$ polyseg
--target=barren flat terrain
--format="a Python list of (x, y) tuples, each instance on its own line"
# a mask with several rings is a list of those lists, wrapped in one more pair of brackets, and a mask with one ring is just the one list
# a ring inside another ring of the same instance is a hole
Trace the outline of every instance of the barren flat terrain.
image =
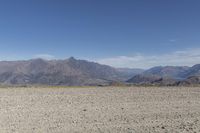
[(196, 133), (200, 132), (200, 88), (196, 87), (126, 87), (76, 87), (72, 88), (69, 87), (65, 88), (0, 88), (0, 133), (11, 133), (15, 132), (20, 133), (92, 133), (96, 132), (99, 133), (139, 133), (144, 132), (161, 133), (167, 132), (172, 133), (174, 132), (189, 133), (187, 132)]

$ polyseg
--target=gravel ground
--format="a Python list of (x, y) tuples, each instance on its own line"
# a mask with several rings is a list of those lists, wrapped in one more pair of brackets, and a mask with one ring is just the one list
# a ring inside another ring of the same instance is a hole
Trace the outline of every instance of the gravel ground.
[(78, 133), (146, 133), (168, 133), (200, 133), (200, 88), (178, 87), (119, 87), (97, 87), (71, 88), (0, 88), (0, 133)]

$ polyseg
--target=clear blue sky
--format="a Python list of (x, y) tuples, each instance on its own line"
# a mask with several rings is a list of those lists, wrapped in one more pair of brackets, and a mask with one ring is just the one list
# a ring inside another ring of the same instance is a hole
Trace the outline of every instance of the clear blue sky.
[[(56, 58), (68, 58), (70, 55), (82, 59), (89, 59), (119, 67), (134, 67), (134, 59), (139, 56), (139, 57), (144, 58), (158, 56), (166, 56), (171, 54), (175, 54), (180, 51), (187, 52), (200, 48), (200, 0), (0, 0), (0, 60), (30, 59), (35, 57), (52, 55)], [(113, 59), (124, 58), (133, 58), (132, 64), (120, 64), (120, 60), (118, 64), (112, 64), (106, 63)], [(152, 65), (143, 66), (142, 67), (148, 67)], [(170, 65), (179, 65), (178, 63)], [(135, 65), (137, 68), (141, 65)]]

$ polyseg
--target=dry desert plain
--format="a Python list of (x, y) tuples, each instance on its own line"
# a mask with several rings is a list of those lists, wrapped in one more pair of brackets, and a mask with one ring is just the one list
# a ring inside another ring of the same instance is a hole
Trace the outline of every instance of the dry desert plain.
[(43, 87), (45, 88), (37, 87), (31, 87), (29, 88), (0, 88), (0, 133), (78, 133), (150, 133), (167, 133), (165, 132), (174, 133), (200, 133), (200, 87), (62, 87)]

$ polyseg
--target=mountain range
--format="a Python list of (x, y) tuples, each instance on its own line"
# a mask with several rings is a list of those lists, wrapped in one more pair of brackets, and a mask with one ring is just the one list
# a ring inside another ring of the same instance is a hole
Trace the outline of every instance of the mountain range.
[(64, 60), (53, 60), (35, 59), (20, 61), (0, 61), (0, 84), (7, 85), (56, 85), (79, 86), (86, 86), (91, 85), (95, 86), (100, 85), (100, 86), (109, 85), (114, 82), (118, 82), (126, 84), (140, 84), (163, 85), (183, 85), (200, 84), (200, 64), (195, 65), (191, 67), (183, 66), (159, 66), (146, 70), (140, 69), (120, 68), (116, 68), (106, 65), (99, 64), (97, 63), (84, 60), (79, 60), (72, 57), (69, 58)]
[(134, 75), (135, 75), (141, 72), (143, 70), (137, 69), (124, 69), (126, 68), (120, 69), (114, 68), (109, 66), (83, 60), (78, 60), (72, 57), (71, 58), (64, 60), (53, 60), (35, 59), (24, 61), (1, 61), (0, 64), (0, 83), (3, 84), (32, 84), (59, 85), (77, 86), (88, 85), (107, 85), (109, 84), (113, 81), (125, 81)]
[(190, 85), (199, 84), (200, 82), (200, 64), (198, 64), (191, 67), (183, 66), (163, 66), (165, 67), (160, 66), (154, 67), (143, 72), (139, 74), (134, 76), (127, 81), (128, 83), (137, 84), (148, 84), (167, 85)]

